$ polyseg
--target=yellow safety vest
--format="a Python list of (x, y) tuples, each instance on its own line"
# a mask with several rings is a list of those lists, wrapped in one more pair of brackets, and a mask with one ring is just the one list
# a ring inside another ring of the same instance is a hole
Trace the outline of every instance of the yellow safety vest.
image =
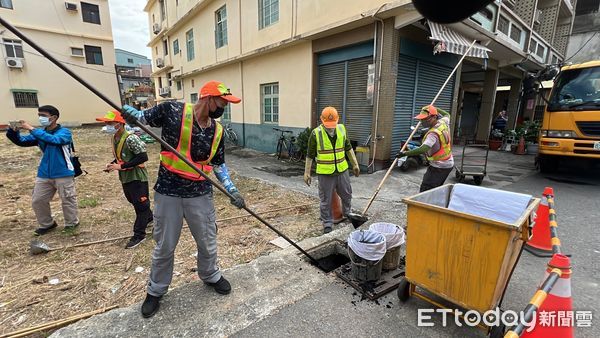
[[(130, 132), (124, 131), (121, 136), (120, 141), (116, 144), (115, 145), (114, 138), (114, 137), (110, 138), (112, 139), (113, 148), (112, 146), (114, 156), (117, 161), (117, 163), (121, 165), (125, 163), (122, 158), (123, 152), (123, 148), (127, 139), (131, 134)], [(137, 167), (142, 168), (144, 168), (144, 163), (137, 165)], [(122, 169), (123, 170), (133, 170), (134, 168), (133, 166), (132, 168)]]
[[(207, 175), (212, 172), (212, 166), (208, 165), (216, 153), (223, 134), (223, 127), (219, 122), (215, 121), (215, 131), (209, 156), (205, 161), (193, 162), (191, 155), (191, 143), (194, 117), (193, 108), (193, 104), (185, 103), (183, 111), (182, 122), (179, 142), (176, 150), (185, 156), (189, 161), (193, 163)], [(175, 173), (184, 178), (195, 181), (206, 180), (192, 168), (174, 154), (168, 151), (161, 151), (160, 156), (161, 164), (168, 170)]]
[(442, 161), (447, 160), (451, 157), (452, 153), (451, 146), (451, 141), (450, 132), (448, 126), (443, 121), (438, 121), (438, 123), (426, 133), (424, 138), (425, 140), (430, 133), (435, 133), (440, 142), (440, 149), (436, 153), (427, 156), (429, 161)]
[(335, 148), (333, 146), (325, 129), (322, 125), (314, 129), (317, 144), (316, 173), (318, 174), (322, 174), (326, 175), (333, 174), (337, 167), (337, 171), (341, 173), (348, 169), (345, 153), (346, 130), (343, 124), (338, 124), (336, 128), (336, 135), (337, 133)]

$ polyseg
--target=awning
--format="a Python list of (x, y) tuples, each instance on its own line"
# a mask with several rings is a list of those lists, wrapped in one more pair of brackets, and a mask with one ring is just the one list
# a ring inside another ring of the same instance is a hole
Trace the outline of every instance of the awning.
[[(430, 30), (431, 35), (430, 40), (439, 41), (434, 48), (434, 54), (445, 52), (462, 55), (465, 53), (472, 42), (472, 39), (467, 38), (459, 33), (446, 26), (434, 22), (428, 21), (428, 25)], [(491, 50), (477, 43), (476, 43), (466, 56), (488, 59), (488, 54)]]

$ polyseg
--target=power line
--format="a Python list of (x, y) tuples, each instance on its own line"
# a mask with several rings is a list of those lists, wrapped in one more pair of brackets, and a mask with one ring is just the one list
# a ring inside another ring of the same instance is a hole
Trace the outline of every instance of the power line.
[(563, 62), (565, 62), (565, 63), (572, 59), (575, 56), (582, 50), (583, 50), (588, 43), (595, 37), (598, 32), (599, 31), (596, 31), (573, 55)]

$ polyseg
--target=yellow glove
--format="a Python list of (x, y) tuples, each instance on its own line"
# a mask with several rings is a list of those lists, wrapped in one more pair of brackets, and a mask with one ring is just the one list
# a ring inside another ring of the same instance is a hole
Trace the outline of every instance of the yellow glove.
[(353, 174), (355, 177), (359, 177), (360, 173), (360, 168), (355, 154), (353, 150), (353, 149), (348, 150), (346, 153), (350, 160), (352, 166)]
[(305, 162), (304, 181), (309, 187), (311, 184), (311, 171), (313, 159), (307, 157)]

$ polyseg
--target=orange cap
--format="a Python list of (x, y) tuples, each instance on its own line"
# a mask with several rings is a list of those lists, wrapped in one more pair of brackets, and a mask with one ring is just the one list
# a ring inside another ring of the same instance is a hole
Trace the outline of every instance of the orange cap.
[(422, 106), (421, 111), (415, 118), (416, 119), (422, 120), (427, 118), (431, 116), (435, 116), (438, 115), (437, 108), (432, 105), (427, 105), (423, 107)]
[(125, 124), (126, 122), (121, 115), (120, 111), (115, 110), (111, 110), (106, 113), (103, 118), (96, 118), (96, 121), (107, 122), (117, 122)]
[(323, 109), (321, 115), (321, 120), (325, 128), (336, 128), (337, 125), (339, 120), (339, 116), (337, 111), (334, 107), (328, 106)]
[(220, 97), (232, 103), (238, 104), (237, 103), (241, 102), (241, 99), (232, 95), (229, 88), (221, 82), (215, 81), (209, 81), (203, 85), (199, 92), (201, 98), (209, 97), (211, 96)]

